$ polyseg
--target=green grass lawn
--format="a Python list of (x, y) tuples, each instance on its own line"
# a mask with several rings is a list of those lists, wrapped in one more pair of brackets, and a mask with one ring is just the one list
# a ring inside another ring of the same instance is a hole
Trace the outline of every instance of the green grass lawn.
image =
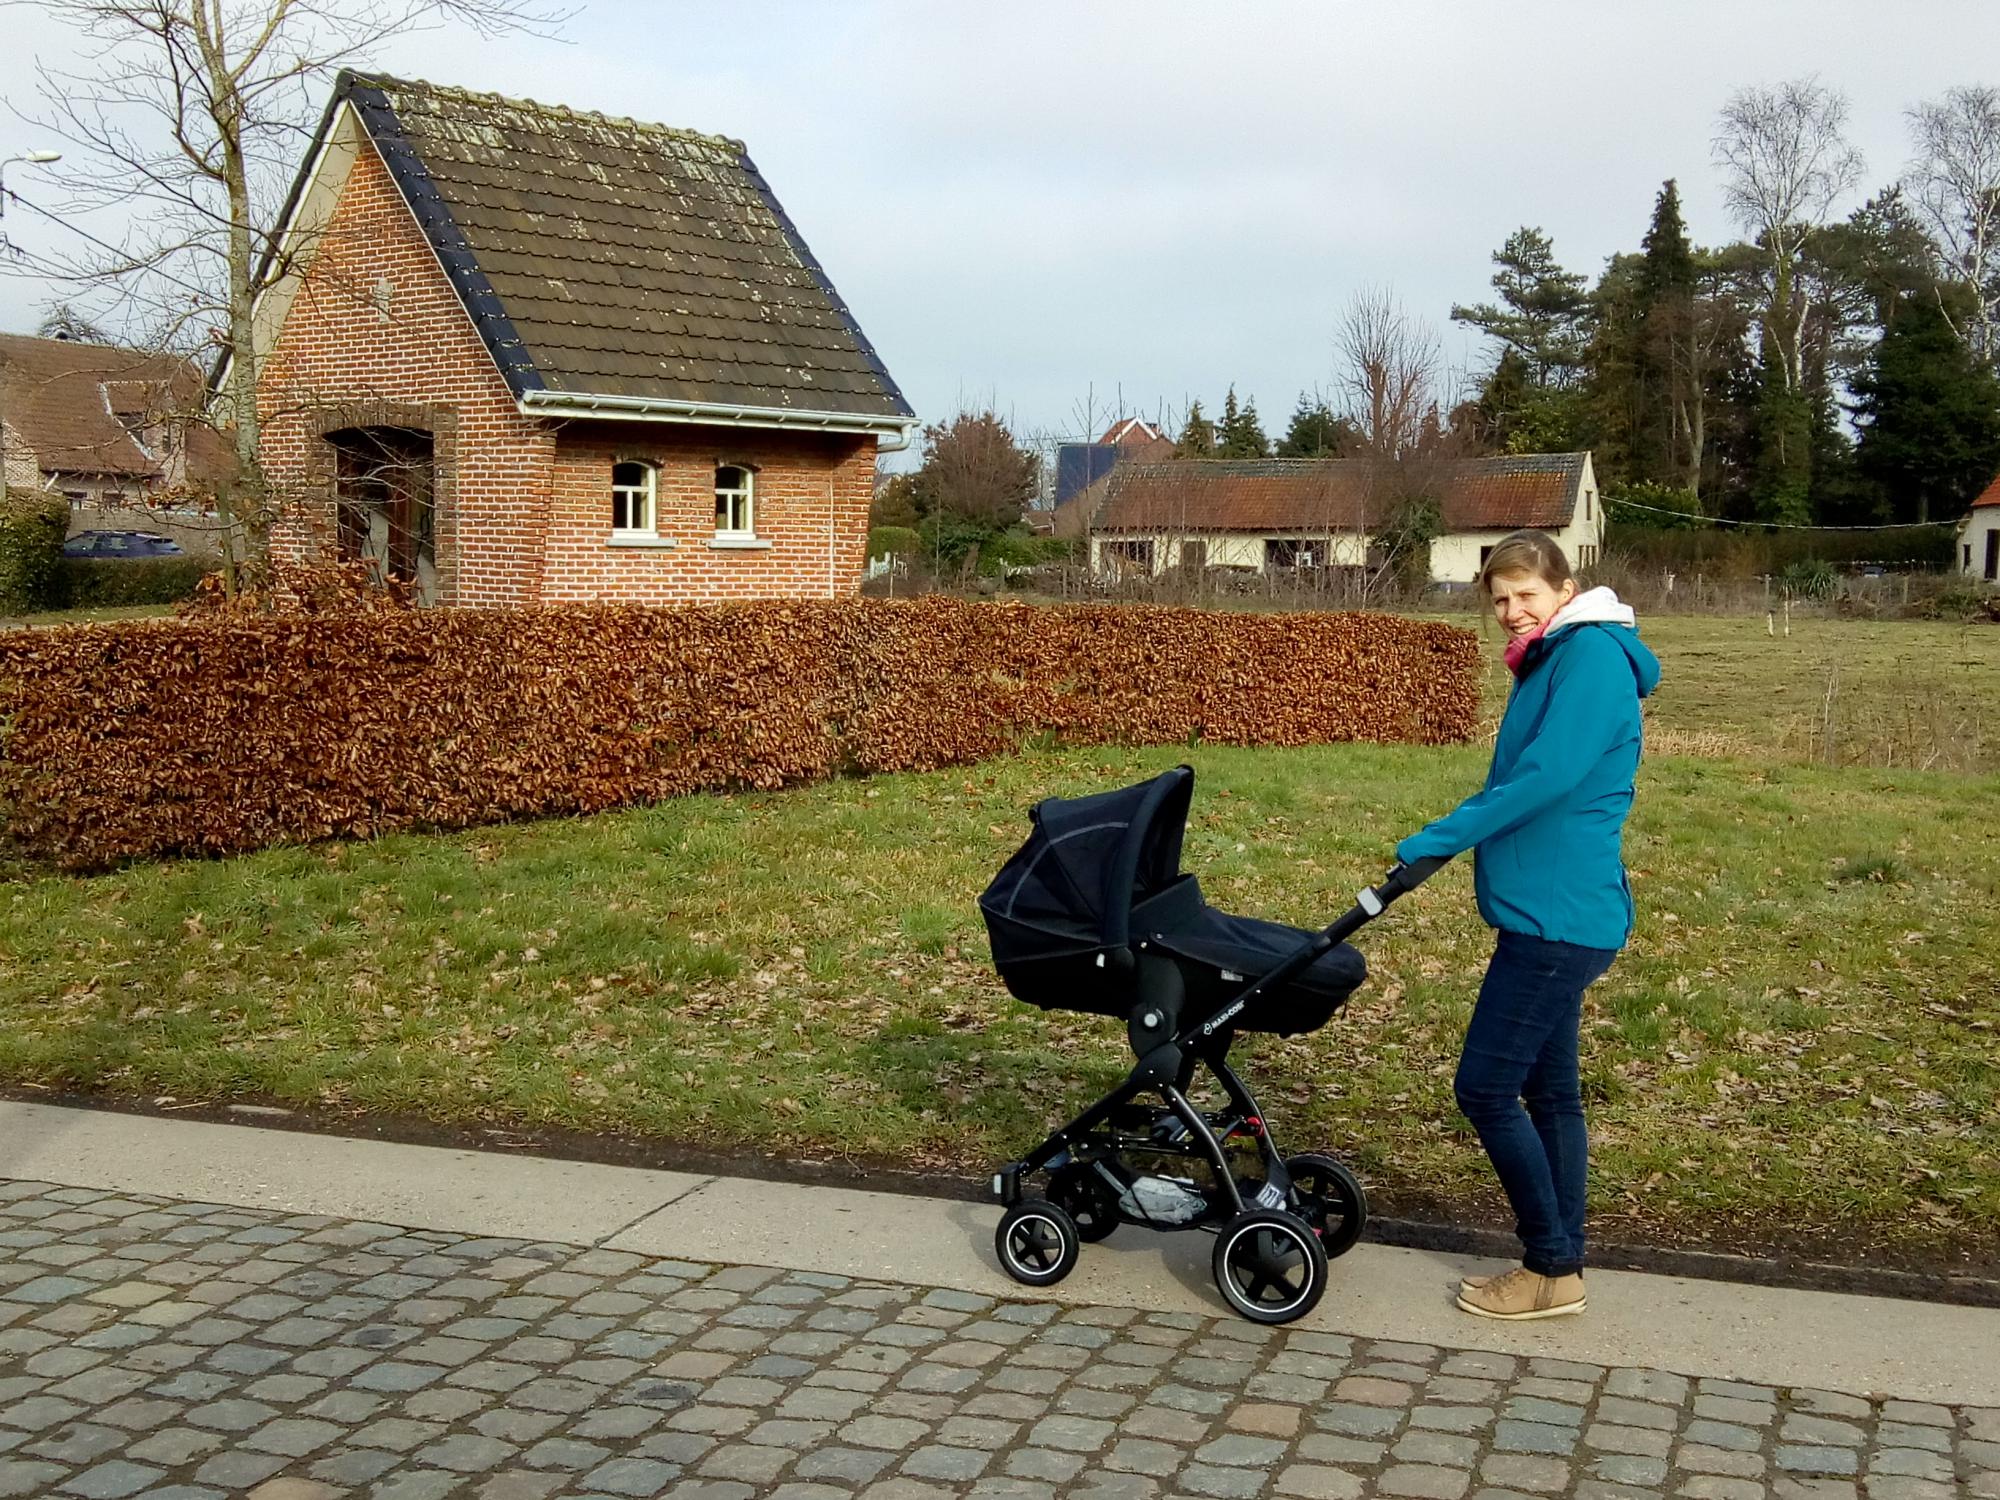
[[(1032, 801), (1133, 780), (1189, 756), (1202, 773), (1185, 861), (1224, 908), (1319, 923), (1384, 866), (1392, 841), (1478, 781), (1482, 751), (1333, 747), (1069, 752), (1022, 756), (967, 771), (858, 781), (437, 837), (413, 836), (11, 884), (0, 918), (0, 1078), (191, 1100), (233, 1097), (511, 1125), (561, 1125), (818, 1156), (840, 1154), (974, 1172), (1025, 1148), (1126, 1066), (1121, 1029), (1091, 1017), (1040, 1013), (1009, 1000), (990, 973), (973, 898), (1021, 837)], [(1632, 950), (1591, 997), (1586, 1064), (1598, 1149), (1598, 1222), (1606, 1232), (1732, 1243), (1770, 1230), (1949, 1249), (1992, 1245), (2000, 1225), (1995, 909), (2000, 908), (2000, 782), (1910, 773), (1795, 768), (1680, 757), (1648, 765), (1629, 844), (1643, 924)], [(1456, 1047), (1489, 942), (1471, 907), (1468, 870), (1456, 866), (1362, 937), (1374, 977), (1347, 1013), (1319, 1035), (1241, 1049), (1289, 1143), (1346, 1152), (1394, 1201), (1493, 1221), (1499, 1198), (1448, 1092)]]
[(46, 628), (54, 626), (164, 617), (173, 614), (175, 606), (169, 605), (122, 605), (28, 613), (23, 615), (0, 617), (0, 628), (24, 626)]
[[(1990, 624), (1851, 621), (1800, 613), (1769, 635), (1765, 616), (1643, 616), (1641, 631), (1663, 660), (1666, 677), (1650, 715), (1653, 752), (1725, 755), (1799, 763), (2000, 773), (2000, 727), (1993, 710), (2000, 693), (2000, 629)], [(1496, 649), (1488, 655), (1488, 708), (1496, 720), (1508, 683)]]

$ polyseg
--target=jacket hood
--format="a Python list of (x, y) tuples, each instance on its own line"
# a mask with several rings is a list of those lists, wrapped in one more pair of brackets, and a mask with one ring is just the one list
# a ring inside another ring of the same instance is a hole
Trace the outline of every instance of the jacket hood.
[(1641, 698), (1649, 696), (1657, 686), (1661, 676), (1661, 668), (1657, 658), (1643, 642), (1637, 633), (1635, 612), (1608, 587), (1596, 587), (1583, 592), (1560, 609), (1551, 619), (1543, 637), (1545, 642), (1573, 626), (1598, 626), (1617, 642), (1626, 654)]

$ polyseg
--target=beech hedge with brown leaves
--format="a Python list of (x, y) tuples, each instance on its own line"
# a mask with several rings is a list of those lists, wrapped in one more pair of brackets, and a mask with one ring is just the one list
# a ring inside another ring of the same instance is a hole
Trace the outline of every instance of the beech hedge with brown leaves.
[(1038, 736), (1063, 743), (1296, 745), (1338, 741), (1449, 743), (1470, 737), (1477, 707), (1476, 639), (1463, 629), (1370, 614), (1251, 615), (1139, 606), (1037, 607), (932, 599), (313, 615), (239, 613), (10, 632), (0, 639), (0, 807), (17, 853), (72, 869), (95, 869), (146, 856), (229, 853), (280, 843), (595, 811), (706, 790), (769, 789), (844, 773), (934, 769), (1007, 752)]

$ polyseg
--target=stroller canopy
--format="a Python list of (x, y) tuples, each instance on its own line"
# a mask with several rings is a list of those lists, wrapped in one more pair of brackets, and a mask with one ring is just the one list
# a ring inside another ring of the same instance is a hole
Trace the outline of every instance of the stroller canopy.
[[(1171, 955), (1186, 981), (1189, 1013), (1217, 1010), (1238, 995), (1246, 981), (1271, 973), (1315, 934), (1279, 923), (1227, 914), (1207, 905), (1193, 876), (1178, 869), (1192, 793), (1193, 771), (1184, 766), (1137, 785), (1085, 798), (1046, 800), (1030, 813), (1034, 831), (980, 897), (996, 967), (1013, 995), (1038, 1006), (1114, 1015), (1126, 1013), (1132, 998), (1123, 985), (1102, 982), (1103, 955), (1128, 948), (1135, 934), (1154, 954)], [(1244, 1028), (1294, 1034), (1324, 1025), (1338, 1005), (1366, 979), (1362, 955), (1343, 942), (1328, 949), (1235, 1022)]]
[(979, 899), (999, 966), (1017, 959), (1084, 955), (1127, 944), (1132, 908), (1179, 880), (1184, 827), (1193, 791), (1193, 771), (1184, 765), (1144, 783), (1082, 798), (1045, 800), (1031, 811), (1032, 833)]

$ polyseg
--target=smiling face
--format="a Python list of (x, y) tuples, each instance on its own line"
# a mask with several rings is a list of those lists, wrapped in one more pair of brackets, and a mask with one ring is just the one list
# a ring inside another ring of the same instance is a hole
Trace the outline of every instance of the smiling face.
[(1488, 579), (1488, 589), (1496, 620), (1510, 637), (1527, 634), (1544, 625), (1577, 594), (1574, 580), (1566, 580), (1559, 586), (1552, 585), (1537, 573), (1523, 571), (1497, 574)]

